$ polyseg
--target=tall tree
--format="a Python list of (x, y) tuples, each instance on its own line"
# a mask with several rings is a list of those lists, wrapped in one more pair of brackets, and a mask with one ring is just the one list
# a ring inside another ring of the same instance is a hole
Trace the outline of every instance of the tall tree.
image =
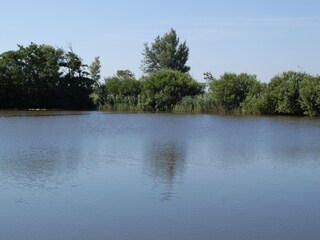
[(101, 77), (100, 72), (101, 67), (100, 58), (98, 55), (97, 57), (95, 57), (93, 61), (90, 65), (89, 68), (90, 72), (90, 76), (91, 78), (94, 82), (96, 87), (100, 86), (99, 81)]
[(144, 58), (142, 61), (142, 70), (147, 74), (153, 73), (163, 69), (167, 69), (176, 70), (181, 72), (186, 73), (190, 70), (190, 67), (186, 65), (189, 55), (189, 49), (186, 44), (186, 41), (180, 44), (179, 43), (179, 39), (174, 29), (170, 29), (170, 31), (166, 33), (161, 37), (157, 36), (155, 40), (150, 47), (145, 42), (143, 54)]

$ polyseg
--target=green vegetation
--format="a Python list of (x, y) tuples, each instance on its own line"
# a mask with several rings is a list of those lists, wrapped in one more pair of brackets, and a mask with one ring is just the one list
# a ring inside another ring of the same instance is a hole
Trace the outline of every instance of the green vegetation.
[(98, 103), (100, 110), (104, 110), (131, 111), (138, 111), (142, 110), (140, 101), (140, 97), (142, 85), (141, 81), (136, 80), (135, 76), (131, 71), (127, 70), (119, 70), (115, 76), (105, 79), (105, 83), (100, 86), (100, 90), (98, 94)]
[(147, 74), (153, 73), (165, 69), (170, 69), (180, 71), (186, 74), (191, 68), (185, 65), (188, 60), (189, 54), (189, 49), (186, 44), (186, 40), (181, 44), (179, 44), (180, 41), (174, 29), (172, 29), (162, 37), (158, 36), (155, 40), (151, 45), (151, 47), (148, 46), (148, 44), (145, 44), (145, 48), (143, 54), (144, 58), (142, 62), (142, 70)]
[(81, 58), (70, 49), (67, 53), (61, 49), (46, 45), (39, 45), (32, 43), (28, 47), (18, 46), (18, 50), (6, 52), (0, 55), (0, 109), (27, 109), (31, 108), (52, 109), (87, 109), (93, 106), (89, 95), (92, 91), (93, 81), (88, 77), (88, 73), (85, 70), (85, 66), (82, 62)]
[(215, 81), (212, 81), (211, 86), (211, 91), (216, 102), (218, 102), (223, 107), (225, 111), (237, 111), (243, 114), (266, 114), (289, 115), (319, 116), (320, 90), (320, 76), (312, 76), (306, 73), (290, 71), (274, 76), (268, 84), (264, 84), (257, 81), (254, 76), (250, 76), (245, 74), (239, 74), (245, 78), (240, 78), (235, 81), (235, 77), (228, 80), (229, 84), (225, 83), (225, 75), (218, 81), (225, 89), (221, 88)]
[(184, 73), (178, 71), (172, 70), (161, 70), (147, 77), (143, 81), (143, 86), (141, 94), (142, 102), (143, 106), (145, 110), (156, 111), (171, 111), (175, 105), (181, 101), (183, 97), (190, 96), (195, 96), (199, 94), (203, 93), (204, 88), (204, 84), (198, 83), (188, 75)]
[(211, 94), (216, 103), (216, 107), (227, 112), (237, 110), (240, 108), (240, 104), (246, 99), (248, 95), (253, 92), (254, 87), (259, 84), (257, 80), (255, 75), (250, 75), (243, 73), (239, 75), (232, 73), (226, 73), (218, 80), (214, 80), (216, 79), (211, 80), (210, 85), (210, 90)]
[(121, 70), (113, 77), (105, 79), (105, 83), (101, 87), (101, 91), (99, 95), (99, 101), (100, 109), (109, 110), (132, 111), (171, 111), (175, 105), (181, 101), (184, 96), (194, 96), (203, 93), (204, 86), (205, 85), (197, 82), (188, 75), (178, 71), (172, 70), (161, 70), (140, 80), (136, 80), (133, 74), (127, 70)]
[(303, 111), (303, 114), (309, 116), (319, 116), (320, 114), (320, 76), (315, 77), (311, 76), (308, 76), (308, 77), (304, 79), (305, 80), (301, 82), (299, 90), (300, 98), (299, 97), (300, 106)]
[(172, 29), (162, 37), (158, 36), (149, 48), (146, 43), (143, 52), (143, 68), (145, 75), (138, 80), (130, 70), (119, 70), (114, 76), (105, 78), (103, 83), (99, 82), (101, 78), (100, 71), (101, 67), (100, 58), (96, 57), (89, 66), (85, 65), (80, 57), (69, 46), (69, 51), (46, 45), (39, 45), (32, 43), (26, 47), (18, 45), (18, 50), (10, 51), (0, 54), (0, 109), (90, 109), (94, 108), (110, 111), (162, 111), (182, 113), (216, 113), (239, 114), (270, 114), (320, 116), (320, 76), (313, 76), (304, 72), (287, 71), (273, 77), (268, 84), (259, 82), (256, 76), (245, 73), (226, 73), (216, 79), (209, 71), (203, 75), (207, 83), (199, 83), (188, 74), (190, 68), (186, 64), (188, 59), (189, 51), (185, 41), (181, 45), (174, 29)]
[(191, 97), (193, 96), (187, 96), (181, 99), (181, 101), (176, 104), (173, 108), (173, 112), (180, 113), (218, 113), (217, 110), (215, 102), (213, 98), (210, 93), (203, 93), (205, 94), (201, 94)]

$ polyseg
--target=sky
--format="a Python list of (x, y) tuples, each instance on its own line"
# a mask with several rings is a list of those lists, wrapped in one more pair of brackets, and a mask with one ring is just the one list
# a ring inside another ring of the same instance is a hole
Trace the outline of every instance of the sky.
[(47, 44), (66, 49), (70, 43), (74, 51), (83, 59), (86, 64), (90, 64), (96, 56), (100, 56), (102, 68), (101, 73), (102, 77), (112, 76), (120, 69), (130, 69), (138, 78), (143, 74), (140, 68), (144, 43), (152, 43), (156, 37), (165, 33), (174, 27), (181, 41), (186, 40), (190, 50), (188, 64), (191, 68), (190, 74), (199, 81), (203, 81), (203, 73), (210, 71), (216, 78), (226, 72), (255, 74), (260, 81), (267, 82), (275, 75), (289, 70), (300, 71), (305, 71), (311, 74), (320, 74), (320, 0), (270, 0), (266, 1), (248, 0), (163, 0), (159, 1), (151, 0), (57, 0), (53, 1), (41, 0), (0, 0), (1, 11), (0, 18), (1, 26), (0, 53), (10, 50), (17, 50), (17, 44), (26, 46), (31, 42), (39, 44)]

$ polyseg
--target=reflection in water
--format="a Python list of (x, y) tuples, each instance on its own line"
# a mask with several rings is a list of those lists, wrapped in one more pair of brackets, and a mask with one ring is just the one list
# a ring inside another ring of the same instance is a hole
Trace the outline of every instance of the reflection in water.
[(71, 178), (78, 167), (79, 162), (78, 161), (76, 150), (74, 147), (63, 153), (60, 149), (54, 149), (51, 145), (51, 148), (44, 148), (40, 147), (35, 149), (21, 150), (18, 149), (7, 153), (1, 153), (0, 170), (2, 180), (6, 179), (11, 184), (15, 184), (15, 187), (33, 188), (49, 190), (55, 189), (63, 182)]
[(145, 171), (155, 180), (156, 184), (160, 183), (164, 185), (164, 191), (163, 195), (162, 200), (170, 200), (174, 194), (174, 185), (178, 177), (182, 177), (184, 171), (186, 160), (186, 150), (183, 144), (175, 142), (158, 143), (154, 142), (147, 147), (146, 154), (144, 158), (145, 163)]
[[(83, 115), (60, 115), (35, 117), (17, 116), (12, 117), (0, 117), (0, 239), (20, 240), (91, 239), (156, 239), (245, 239), (320, 240), (320, 196), (319, 192), (320, 120), (284, 119), (261, 117), (235, 117), (200, 115), (148, 114), (123, 114), (91, 113)], [(153, 201), (160, 197), (161, 201)]]
[(46, 191), (56, 189), (65, 182), (73, 178), (78, 169), (83, 154), (82, 143), (85, 137), (78, 134), (79, 123), (77, 119), (87, 116), (76, 112), (57, 112), (51, 111), (47, 112), (37, 111), (32, 112), (1, 112), (0, 117), (1, 124), (0, 129), (1, 134), (0, 141), (0, 184), (6, 186)]
[(38, 110), (30, 111), (12, 111), (8, 110), (10, 111), (1, 111), (0, 113), (0, 117), (8, 117), (6, 118), (15, 117), (45, 117), (64, 116), (71, 116), (84, 115), (89, 113), (77, 111), (53, 111), (55, 110), (49, 111), (36, 111)]

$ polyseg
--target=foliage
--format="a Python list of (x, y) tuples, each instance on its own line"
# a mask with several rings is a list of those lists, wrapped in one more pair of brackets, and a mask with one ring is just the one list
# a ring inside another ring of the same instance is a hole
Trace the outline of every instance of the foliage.
[(0, 109), (90, 109), (96, 104), (99, 109), (122, 111), (165, 111), (199, 113), (232, 113), (255, 114), (275, 114), (320, 116), (320, 76), (312, 76), (303, 72), (287, 71), (273, 77), (268, 84), (259, 82), (255, 75), (226, 73), (217, 79), (209, 72), (204, 73), (205, 83), (199, 83), (186, 73), (190, 68), (185, 65), (188, 58), (188, 48), (185, 42), (180, 45), (175, 30), (172, 29), (162, 37), (157, 37), (151, 47), (145, 46), (144, 56), (145, 70), (148, 75), (137, 80), (132, 72), (128, 70), (120, 70), (112, 77), (105, 78), (105, 84), (100, 84), (100, 60), (97, 56), (89, 67), (83, 63), (82, 59), (69, 47), (69, 51), (43, 44), (39, 45), (32, 43), (26, 47), (18, 45), (18, 49), (0, 54)]
[(80, 109), (93, 107), (89, 96), (92, 90), (92, 80), (87, 77), (87, 73), (80, 57), (72, 52), (65, 52), (61, 49), (46, 45), (38, 45), (32, 42), (28, 47), (18, 46), (18, 50), (6, 52), (0, 55), (0, 109), (11, 108), (25, 109), (32, 108)]
[(184, 96), (194, 96), (203, 92), (204, 86), (203, 84), (198, 83), (188, 75), (175, 70), (162, 70), (147, 77), (146, 77), (139, 81), (135, 79), (134, 75), (128, 70), (119, 70), (115, 76), (105, 79), (105, 84), (102, 84), (99, 99), (100, 109), (107, 110), (130, 111), (139, 111), (143, 110), (158, 111), (171, 111), (175, 104), (179, 102)]
[(117, 96), (129, 96), (136, 97), (140, 94), (141, 90), (141, 83), (135, 79), (134, 75), (129, 71), (127, 70), (125, 71), (121, 70), (119, 71), (118, 71), (116, 76), (109, 78), (108, 77), (105, 81), (105, 85), (107, 89), (107, 91), (109, 95)]
[(208, 92), (204, 92), (205, 84), (197, 82), (188, 75), (178, 71), (170, 70), (161, 70), (149, 76), (143, 78), (139, 81), (135, 79), (133, 73), (127, 70), (121, 70), (113, 77), (107, 78), (105, 83), (100, 88), (101, 93), (99, 97), (100, 109), (106, 110), (127, 111), (167, 111), (189, 113), (231, 113), (254, 114), (283, 114), (316, 116), (320, 115), (320, 76), (311, 76), (305, 73), (288, 71), (274, 77), (269, 84), (259, 82), (255, 75), (251, 75), (244, 73), (239, 74), (231, 73), (226, 73), (217, 79), (209, 72), (205, 74), (205, 78), (209, 85)]
[(95, 57), (93, 61), (90, 65), (89, 68), (90, 72), (90, 76), (93, 81), (94, 81), (95, 85), (96, 88), (100, 86), (99, 81), (101, 77), (100, 73), (101, 69), (100, 57), (98, 56), (99, 57)]
[[(131, 71), (127, 70), (119, 70), (115, 76), (105, 79), (105, 84), (101, 85), (101, 90), (99, 96), (101, 105), (105, 105), (108, 104), (112, 106), (118, 102), (119, 102), (121, 98), (125, 99), (124, 102), (128, 103), (135, 105), (138, 101), (138, 97), (141, 92), (141, 82), (135, 79), (134, 75)], [(130, 101), (126, 100), (130, 99)], [(114, 100), (117, 99), (117, 101)]]
[(264, 97), (266, 93), (267, 89), (267, 84), (256, 81), (251, 87), (244, 100), (240, 104), (241, 110), (243, 114), (260, 114), (266, 111), (267, 111), (268, 107), (266, 107), (266, 102)]
[(300, 93), (300, 104), (304, 114), (308, 116), (320, 116), (320, 76), (315, 76), (317, 77), (311, 76), (306, 76), (300, 84), (299, 95)]
[(182, 98), (173, 108), (173, 112), (182, 113), (216, 113), (216, 108), (214, 100), (210, 94), (206, 93), (194, 96), (187, 96)]
[(158, 111), (171, 111), (175, 104), (177, 104), (183, 97), (188, 96), (194, 96), (203, 93), (204, 88), (204, 84), (198, 83), (188, 75), (178, 71), (170, 70), (161, 70), (151, 75), (143, 80), (142, 96), (142, 102), (145, 110)]
[(305, 73), (289, 71), (273, 77), (268, 85), (268, 95), (264, 98), (266, 98), (266, 102), (269, 106), (269, 113), (276, 114), (280, 114), (301, 115), (303, 112), (300, 103), (300, 90), (299, 92), (301, 82), (309, 76)]
[(245, 73), (242, 73), (238, 75), (233, 73), (226, 73), (217, 80), (213, 79), (210, 83), (209, 89), (215, 102), (216, 102), (218, 108), (227, 112), (234, 110), (238, 110), (241, 104), (253, 90), (253, 89), (257, 84), (258, 82), (255, 75), (249, 75)]
[(179, 43), (180, 41), (174, 29), (172, 29), (167, 33), (165, 33), (163, 37), (157, 36), (153, 43), (152, 43), (150, 48), (147, 43), (144, 46), (144, 50), (143, 54), (144, 58), (142, 62), (142, 68), (144, 72), (148, 74), (153, 73), (160, 70), (166, 69), (170, 69), (180, 71), (186, 74), (191, 68), (185, 65), (188, 60), (189, 54), (189, 49), (186, 44), (186, 41), (180, 44)]
[(108, 111), (119, 111), (132, 112), (143, 111), (142, 106), (140, 102), (140, 98), (138, 96), (138, 98), (131, 96), (123, 96), (115, 95), (117, 96), (109, 95), (105, 95), (104, 103), (103, 104), (99, 106), (99, 110)]

